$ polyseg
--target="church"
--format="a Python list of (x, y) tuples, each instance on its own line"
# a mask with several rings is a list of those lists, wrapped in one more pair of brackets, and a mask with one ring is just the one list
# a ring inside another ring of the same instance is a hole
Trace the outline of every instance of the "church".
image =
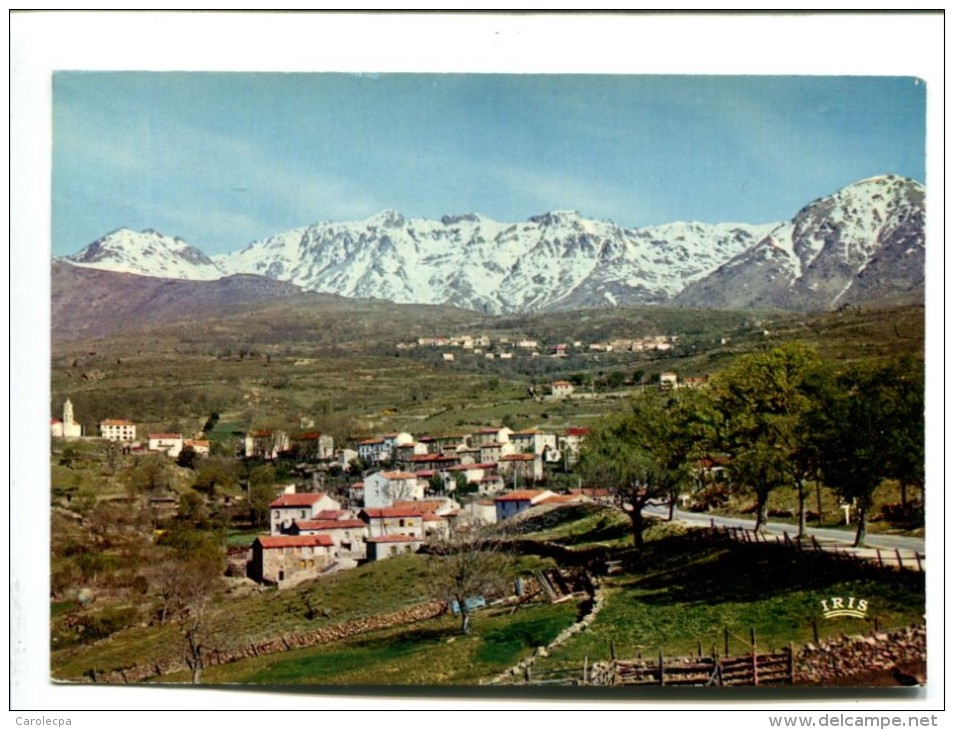
[(51, 420), (51, 436), (57, 438), (78, 438), (82, 436), (82, 426), (74, 420), (73, 405), (68, 398), (64, 403), (62, 420), (55, 418)]

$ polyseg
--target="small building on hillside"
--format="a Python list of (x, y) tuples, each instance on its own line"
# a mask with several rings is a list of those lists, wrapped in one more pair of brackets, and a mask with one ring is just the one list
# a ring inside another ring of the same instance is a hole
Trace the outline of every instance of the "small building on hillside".
[(106, 419), (99, 423), (100, 436), (106, 440), (118, 442), (132, 442), (136, 440), (136, 424), (131, 421), (123, 419)]
[(186, 439), (184, 442), (184, 448), (187, 447), (192, 449), (197, 455), (204, 456), (208, 456), (210, 453), (210, 441), (205, 439)]
[(425, 485), (413, 473), (398, 471), (381, 471), (370, 475), (364, 479), (364, 507), (369, 508), (384, 507), (392, 505), (395, 501), (418, 500), (424, 498)]
[(367, 524), (362, 520), (355, 518), (351, 519), (323, 519), (295, 521), (288, 529), (288, 535), (328, 535), (333, 540), (336, 558), (350, 558), (356, 560), (362, 560), (366, 557), (365, 542), (367, 534)]
[(262, 429), (248, 432), (245, 437), (245, 455), (249, 458), (257, 458), (269, 460), (274, 460), (281, 454), (290, 451), (290, 441), (286, 432), (278, 430)]
[(292, 435), (291, 447), (298, 458), (320, 461), (329, 461), (333, 459), (335, 454), (334, 447), (334, 441), (331, 435), (315, 431), (308, 431)]
[(586, 437), (590, 433), (590, 428), (578, 427), (568, 427), (558, 440), (558, 449), (570, 465), (578, 462), (582, 445)]
[(150, 433), (148, 436), (148, 451), (161, 452), (173, 458), (178, 457), (184, 446), (184, 440), (182, 434), (176, 433)]
[(498, 468), (502, 479), (506, 482), (517, 483), (521, 481), (542, 481), (544, 474), (542, 456), (534, 454), (526, 454), (521, 453), (501, 456), (498, 461)]
[(281, 587), (282, 583), (292, 578), (316, 577), (333, 561), (334, 543), (330, 535), (290, 535), (257, 537), (252, 546), (252, 556), (248, 566), (248, 576), (257, 582), (275, 584)]
[(555, 494), (548, 490), (516, 490), (498, 495), (494, 500), (496, 511), (496, 521), (499, 522), (522, 512), (539, 503), (545, 499)]
[(381, 560), (404, 554), (409, 554), (418, 551), (425, 542), (422, 538), (404, 535), (388, 535), (384, 536), (372, 537), (367, 539), (367, 558), (369, 562)]
[(564, 380), (556, 381), (551, 383), (551, 396), (556, 399), (569, 397), (574, 391), (574, 387), (572, 383)]
[(270, 517), (271, 535), (277, 535), (285, 533), (294, 521), (314, 519), (317, 514), (324, 510), (339, 510), (340, 506), (332, 497), (320, 492), (313, 493), (284, 493), (270, 504)]

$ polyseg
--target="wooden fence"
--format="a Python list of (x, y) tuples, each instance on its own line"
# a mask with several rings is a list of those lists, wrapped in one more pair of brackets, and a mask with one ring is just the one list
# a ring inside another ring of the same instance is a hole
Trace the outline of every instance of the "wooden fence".
[(794, 650), (790, 647), (778, 652), (721, 657), (665, 657), (660, 654), (656, 660), (615, 660), (590, 664), (585, 661), (582, 667), (561, 668), (537, 671), (527, 666), (523, 680), (525, 684), (540, 686), (552, 685), (599, 686), (770, 686), (794, 684)]
[(723, 539), (752, 544), (759, 543), (783, 545), (792, 549), (826, 555), (840, 560), (853, 561), (864, 565), (920, 572), (925, 572), (925, 555), (917, 551), (885, 550), (877, 548), (856, 548), (829, 541), (821, 542), (812, 534), (806, 539), (797, 536), (791, 537), (786, 530), (782, 535), (765, 533), (738, 527), (716, 526), (713, 521), (708, 531), (712, 535)]

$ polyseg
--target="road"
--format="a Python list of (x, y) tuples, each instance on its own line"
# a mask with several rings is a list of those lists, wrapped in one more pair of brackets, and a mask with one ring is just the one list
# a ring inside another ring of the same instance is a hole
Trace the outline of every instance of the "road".
[[(875, 534), (868, 532), (865, 543), (867, 547), (888, 550), (897, 549), (925, 554), (925, 543), (924, 538), (892, 535)], [(754, 528), (755, 520), (715, 516), (684, 511), (676, 509), (674, 518), (695, 526), (709, 526), (714, 522), (715, 526), (738, 527), (750, 530)], [(854, 541), (855, 529), (846, 530), (808, 527), (806, 532), (819, 540), (844, 543), (850, 546)], [(781, 535), (787, 531), (790, 537), (794, 537), (797, 532), (797, 525), (769, 522), (764, 526), (767, 533)], [(650, 505), (643, 509), (644, 514), (659, 517), (668, 517), (669, 509), (667, 505)]]

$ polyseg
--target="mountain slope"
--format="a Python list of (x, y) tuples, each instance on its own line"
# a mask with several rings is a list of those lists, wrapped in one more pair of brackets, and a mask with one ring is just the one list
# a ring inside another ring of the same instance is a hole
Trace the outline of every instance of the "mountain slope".
[(138, 232), (123, 228), (112, 232), (92, 243), (76, 254), (65, 258), (68, 262), (78, 266), (102, 269), (118, 272), (165, 278), (196, 280), (214, 280), (222, 277), (226, 273), (200, 250), (188, 244), (181, 238), (167, 236), (151, 229)]
[(490, 313), (663, 302), (675, 295), (689, 282), (703, 276), (734, 255), (752, 245), (773, 226), (681, 224), (629, 230), (607, 222), (584, 219), (577, 212), (551, 212), (517, 224), (500, 223), (477, 215), (445, 216), (440, 221), (405, 218), (392, 210), (357, 223), (321, 223), (251, 244), (243, 250), (217, 261), (228, 272), (251, 272), (287, 279), (308, 290), (340, 293), (349, 297), (377, 297), (399, 302), (445, 303)]
[(442, 304), (493, 314), (667, 303), (692, 307), (824, 309), (865, 301), (908, 302), (924, 298), (924, 188), (915, 181), (890, 175), (863, 180), (807, 205), (788, 222), (756, 225), (678, 222), (643, 228), (625, 228), (609, 222), (587, 219), (572, 211), (549, 212), (518, 223), (502, 223), (474, 214), (445, 216), (439, 220), (411, 219), (389, 210), (358, 222), (325, 222), (280, 233), (213, 260), (183, 241), (151, 231), (137, 233), (124, 229), (109, 234), (66, 260), (79, 266), (189, 280), (213, 280), (228, 274), (253, 274), (294, 284), (304, 290), (403, 303)]
[(912, 180), (890, 175), (860, 181), (806, 206), (789, 222), (778, 227), (751, 249), (733, 258), (714, 272), (689, 286), (675, 298), (675, 302), (684, 306), (738, 308), (773, 306), (786, 309), (830, 309), (846, 304), (868, 301), (908, 302), (923, 299), (925, 250), (923, 186)]

